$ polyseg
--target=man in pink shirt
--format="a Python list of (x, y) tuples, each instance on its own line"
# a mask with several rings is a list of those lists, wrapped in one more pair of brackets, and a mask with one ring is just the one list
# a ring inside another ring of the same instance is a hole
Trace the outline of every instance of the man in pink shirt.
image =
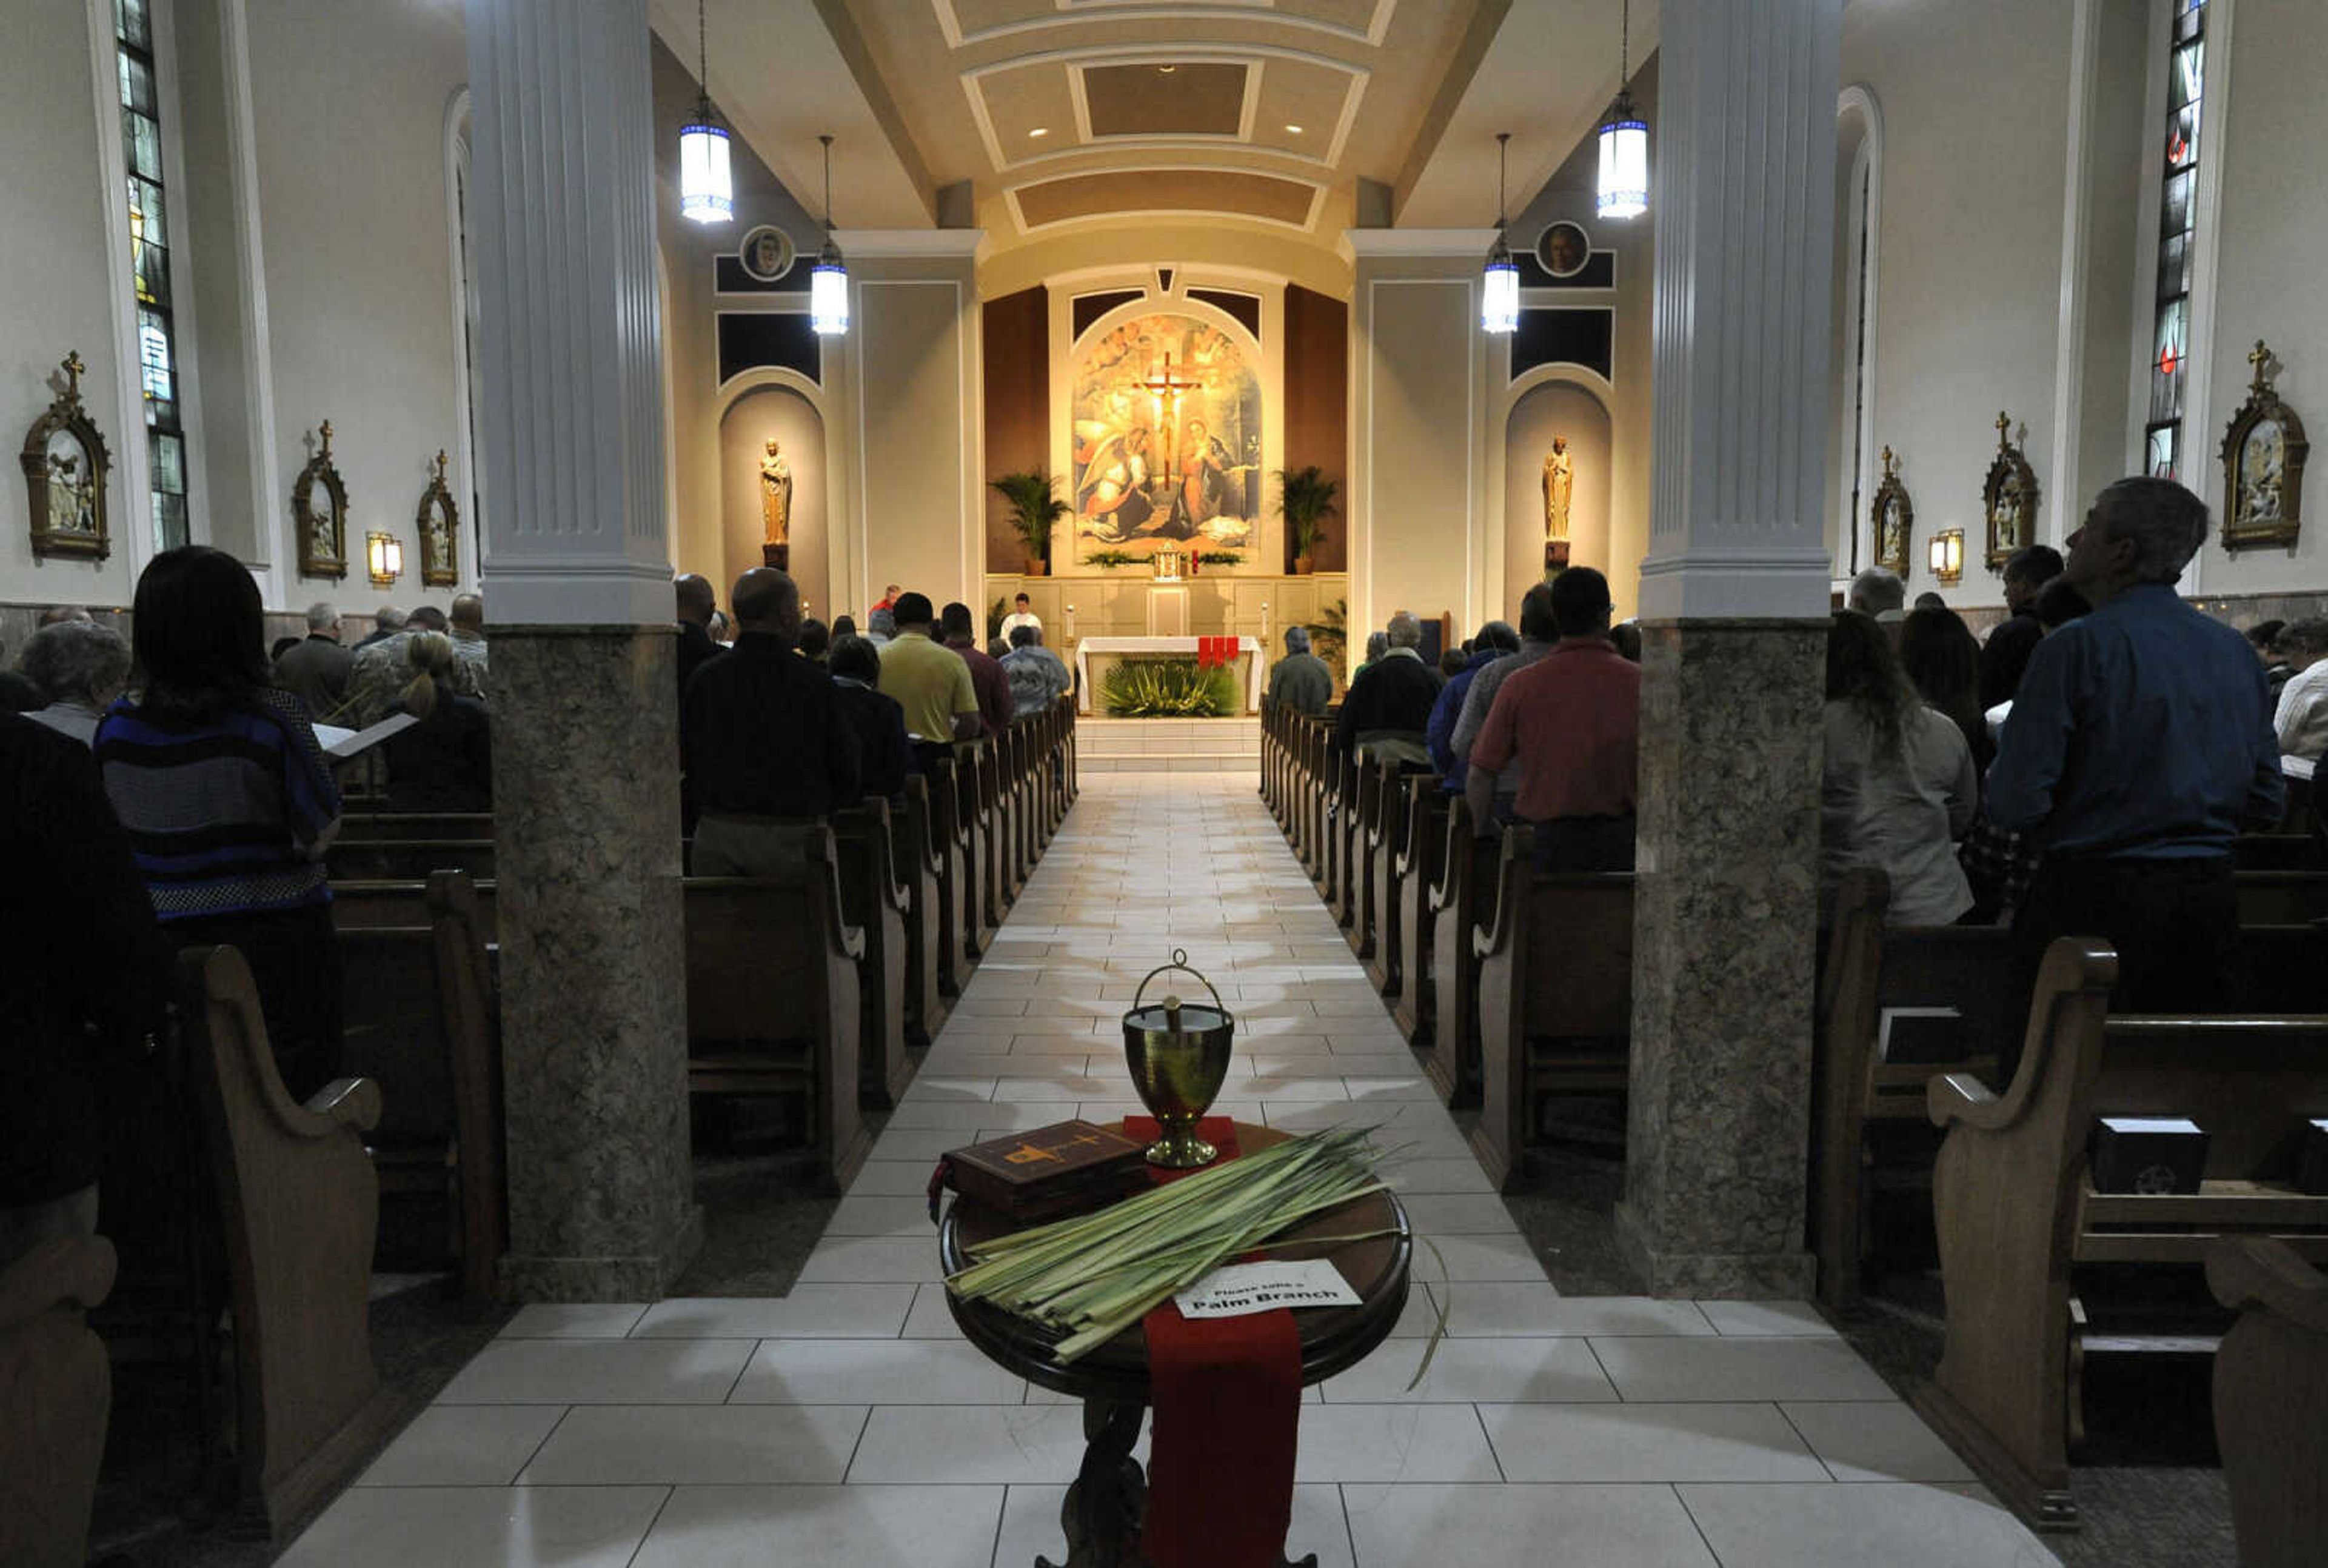
[(1550, 653), (1504, 681), (1473, 747), (1465, 793), (1476, 824), (1491, 824), (1495, 775), (1516, 755), (1523, 775), (1515, 813), (1535, 828), (1537, 868), (1548, 871), (1629, 871), (1633, 869), (1640, 668), (1624, 658), (1608, 639), (1612, 606), (1606, 578), (1595, 569), (1577, 566), (1562, 573), (1552, 584), (1553, 615), (1560, 638)]

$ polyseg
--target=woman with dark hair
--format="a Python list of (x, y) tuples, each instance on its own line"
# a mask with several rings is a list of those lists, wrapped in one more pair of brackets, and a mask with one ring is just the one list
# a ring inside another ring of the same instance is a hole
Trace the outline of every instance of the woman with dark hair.
[(1925, 703), (1956, 724), (1966, 738), (1977, 774), (1984, 772), (1995, 753), (1978, 702), (1980, 647), (1978, 641), (1956, 611), (1945, 608), (1911, 610), (1902, 624), (1898, 653), (1903, 671)]
[(1833, 615), (1827, 642), (1822, 810), (1822, 904), (1827, 905), (1845, 870), (1867, 865), (1884, 870), (1892, 882), (1888, 925), (1936, 925), (1955, 923), (1972, 908), (1974, 899), (1953, 844), (1973, 824), (1978, 784), (1967, 743), (1956, 725), (1916, 699), (1882, 627), (1866, 616), (1845, 610)]
[(176, 946), (229, 944), (241, 950), (259, 992), (271, 1046), (286, 1088), (303, 1101), (335, 1076), (341, 1054), (342, 971), (323, 856), (338, 825), (342, 800), (300, 700), (270, 686), (258, 591), (248, 570), (228, 553), (190, 545), (156, 555), (140, 577), (134, 603), (133, 649), (146, 682), (141, 699), (117, 701), (96, 729), (93, 749), (108, 796), (127, 833), (156, 915)]
[(456, 651), (447, 634), (427, 631), (414, 634), (406, 644), (406, 656), (415, 675), (399, 698), (402, 710), (420, 720), (384, 742), (389, 772), (388, 797), (393, 811), (484, 812), (492, 810), (490, 721), (484, 703), (455, 691)]

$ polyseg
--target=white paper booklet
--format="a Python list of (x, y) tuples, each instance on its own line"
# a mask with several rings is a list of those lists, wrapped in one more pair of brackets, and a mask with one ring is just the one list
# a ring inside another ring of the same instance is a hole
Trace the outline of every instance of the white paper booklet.
[(326, 756), (337, 761), (350, 760), (420, 720), (410, 713), (399, 712), (360, 731), (349, 730), (340, 727), (318, 724), (314, 727), (318, 741)]

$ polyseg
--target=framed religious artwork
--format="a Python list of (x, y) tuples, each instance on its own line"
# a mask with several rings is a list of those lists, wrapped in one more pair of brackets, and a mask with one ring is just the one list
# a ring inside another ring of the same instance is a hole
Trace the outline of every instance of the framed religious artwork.
[(110, 553), (106, 482), (111, 462), (106, 442), (82, 405), (79, 383), (86, 366), (75, 352), (61, 362), (64, 388), (29, 429), (20, 458), (28, 486), (31, 544), (34, 556), (103, 559)]
[(1986, 535), (1985, 565), (1998, 572), (2015, 551), (2035, 542), (2039, 486), (2033, 472), (2020, 446), (2014, 442), (2010, 416), (2001, 411), (1996, 421), (2000, 447), (1987, 473), (1983, 490), (1983, 509)]
[(782, 279), (791, 269), (795, 258), (795, 246), (785, 230), (774, 225), (759, 225), (751, 230), (742, 238), (737, 253), (739, 262), (746, 275), (757, 283), (771, 284)]
[(1563, 279), (1572, 277), (1582, 273), (1591, 258), (1591, 249), (1589, 233), (1581, 224), (1569, 221), (1559, 221), (1546, 227), (1539, 235), (1535, 249), (1536, 260), (1551, 277)]
[(441, 448), (430, 468), (431, 479), (419, 502), (416, 518), (416, 533), (421, 548), (421, 579), (427, 587), (455, 587), (459, 580), (457, 559), (458, 509), (446, 482), (447, 455)]
[(320, 446), (295, 482), (291, 502), (298, 544), (300, 577), (343, 579), (347, 572), (345, 543), (348, 502), (345, 485), (332, 459), (333, 427), (327, 419), (319, 426)]
[(2300, 419), (2279, 398), (2275, 388), (2275, 359), (2261, 339), (2248, 357), (2255, 371), (2248, 399), (2232, 418), (2220, 449), (2225, 475), (2225, 514), (2221, 536), (2225, 549), (2295, 544), (2300, 530), (2301, 480), (2309, 446)]
[(1888, 445), (1882, 452), (1883, 475), (1873, 501), (1870, 515), (1873, 542), (1873, 562), (1905, 578), (1909, 572), (1909, 541), (1912, 533), (1913, 510), (1911, 502), (1898, 474), (1896, 458)]

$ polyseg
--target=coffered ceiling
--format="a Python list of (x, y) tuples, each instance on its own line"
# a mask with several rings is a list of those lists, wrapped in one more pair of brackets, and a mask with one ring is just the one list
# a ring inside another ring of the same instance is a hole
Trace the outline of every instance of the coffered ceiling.
[[(835, 134), (835, 203), (844, 228), (925, 227), (936, 221), (941, 189), (965, 192), (991, 252), (1096, 231), (1164, 236), (1206, 228), (1332, 249), (1353, 219), (1362, 182), (1384, 189), (1400, 226), (1483, 226), (1495, 215), (1495, 132), (1511, 130), (1514, 207), (1562, 163), (1616, 90), (1619, 0), (708, 0), (712, 97), (765, 161), (812, 208), (819, 204), (815, 135)], [(681, 0), (651, 0), (656, 30), (682, 60), (696, 57), (695, 14)], [(1636, 0), (1633, 62), (1654, 46), (1655, 0)]]

